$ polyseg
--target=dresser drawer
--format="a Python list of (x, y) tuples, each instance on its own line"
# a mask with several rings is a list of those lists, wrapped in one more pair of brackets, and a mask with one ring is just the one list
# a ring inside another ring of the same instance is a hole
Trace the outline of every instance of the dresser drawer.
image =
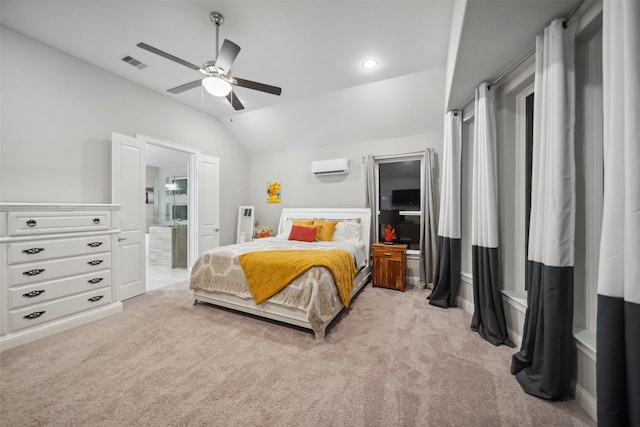
[(38, 283), (30, 285), (11, 288), (8, 292), (9, 309), (13, 309), (29, 305), (36, 304), (80, 293), (89, 291), (107, 286), (111, 286), (111, 270), (103, 270), (98, 272)]
[(8, 245), (8, 262), (10, 265), (20, 263), (52, 259), (94, 253), (109, 252), (111, 248), (111, 240), (109, 235), (102, 236), (74, 238), (69, 238), (50, 240), (43, 240), (28, 242), (12, 243)]
[(11, 332), (43, 323), (72, 314), (84, 311), (107, 304), (111, 302), (111, 288), (103, 288), (97, 290), (75, 295), (61, 299), (34, 305), (19, 309), (9, 310), (9, 332)]
[(36, 234), (61, 233), (106, 230), (110, 229), (110, 212), (10, 212), (8, 215), (8, 235), (13, 236)]
[(8, 277), (8, 286), (12, 287), (17, 285), (37, 283), (58, 278), (73, 276), (85, 273), (94, 272), (111, 268), (111, 253), (92, 254), (69, 258), (31, 263), (9, 266)]

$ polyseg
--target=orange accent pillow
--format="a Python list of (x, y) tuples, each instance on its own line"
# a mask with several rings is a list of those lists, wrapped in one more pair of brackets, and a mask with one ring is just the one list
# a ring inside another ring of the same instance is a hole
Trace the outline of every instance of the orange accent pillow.
[(315, 227), (311, 227), (303, 226), (293, 225), (291, 231), (289, 235), (288, 240), (293, 240), (307, 242), (312, 242), (314, 241), (317, 230)]
[(334, 221), (322, 220), (315, 218), (313, 224), (314, 225), (321, 225), (319, 236), (319, 241), (332, 241), (333, 237), (338, 221)]

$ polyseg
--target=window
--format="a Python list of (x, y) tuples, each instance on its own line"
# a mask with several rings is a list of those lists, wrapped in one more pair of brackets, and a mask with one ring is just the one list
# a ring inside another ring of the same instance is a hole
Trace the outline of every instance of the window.
[[(525, 246), (524, 250), (525, 260), (525, 265), (528, 258), (529, 235), (529, 231), (531, 208), (532, 178), (533, 144), (534, 103), (534, 92), (524, 98), (525, 110), (525, 196), (525, 203), (524, 214), (525, 228), (524, 232), (525, 238)], [(529, 275), (529, 269), (525, 267), (525, 277), (524, 288), (528, 291)]]
[(167, 195), (169, 196), (174, 195), (183, 195), (187, 194), (188, 183), (188, 179), (185, 177), (177, 177), (167, 177), (165, 186)]
[(408, 244), (408, 255), (419, 255), (421, 244), (421, 232), (423, 181), (423, 155), (417, 155), (406, 156), (380, 159), (376, 159), (378, 213), (377, 218), (378, 241), (384, 241), (384, 229), (390, 224), (395, 228), (397, 236), (397, 243)]
[(603, 153), (603, 93), (602, 58), (602, 33), (600, 29), (593, 34), (587, 34), (579, 39), (576, 46), (576, 117), (575, 140), (576, 178), (575, 255), (574, 260), (574, 330), (581, 330), (576, 337), (591, 349), (595, 351), (597, 284), (599, 261), (600, 237), (603, 207), (603, 170), (604, 166)]
[(511, 257), (514, 267), (514, 278), (512, 286), (506, 287), (504, 291), (508, 291), (508, 295), (521, 301), (526, 301), (527, 266), (531, 201), (532, 177), (533, 142), (534, 79), (532, 73), (528, 79), (531, 83), (513, 95), (515, 104), (515, 157), (516, 161), (515, 168), (515, 179), (514, 196), (515, 200), (514, 233), (515, 250)]

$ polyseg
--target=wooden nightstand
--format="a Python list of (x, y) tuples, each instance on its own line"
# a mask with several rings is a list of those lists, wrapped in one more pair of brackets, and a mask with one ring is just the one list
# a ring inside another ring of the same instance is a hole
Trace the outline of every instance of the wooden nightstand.
[(381, 243), (372, 243), (373, 267), (373, 271), (372, 286), (383, 287), (399, 290), (404, 292), (405, 288), (406, 254), (407, 244), (400, 244), (388, 245)]

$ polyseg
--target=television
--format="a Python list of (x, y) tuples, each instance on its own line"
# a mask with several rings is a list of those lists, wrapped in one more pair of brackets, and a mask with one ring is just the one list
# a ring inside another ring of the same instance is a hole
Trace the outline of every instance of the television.
[(392, 204), (395, 207), (420, 207), (420, 189), (400, 189), (398, 190), (392, 190), (391, 194)]

